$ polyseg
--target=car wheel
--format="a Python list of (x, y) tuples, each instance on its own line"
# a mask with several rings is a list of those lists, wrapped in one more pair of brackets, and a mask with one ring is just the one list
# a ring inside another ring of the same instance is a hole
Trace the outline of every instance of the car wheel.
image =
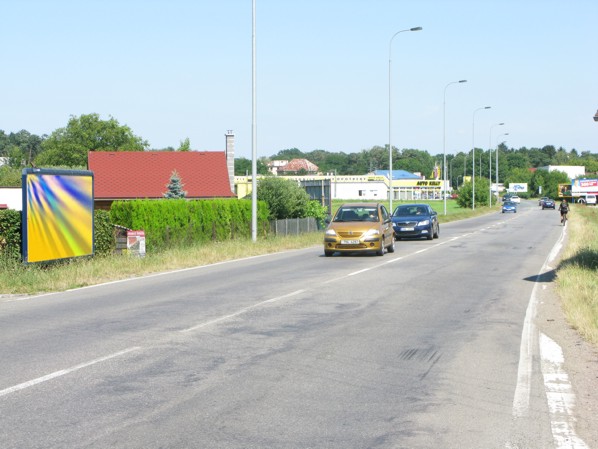
[(433, 228), (431, 228), (427, 236), (426, 235), (427, 240), (432, 240), (433, 238)]
[(436, 231), (433, 235), (433, 238), (438, 239), (439, 237), (439, 226), (436, 227)]
[(376, 253), (377, 256), (383, 256), (384, 254), (385, 247), (384, 246), (384, 241), (382, 240), (381, 244), (380, 249), (377, 250)]
[(393, 235), (391, 238), (391, 242), (389, 246), (387, 247), (387, 251), (390, 253), (394, 253), (395, 251), (395, 240)]
[(334, 251), (326, 250), (325, 249), (324, 254), (327, 257), (331, 257), (333, 255)]

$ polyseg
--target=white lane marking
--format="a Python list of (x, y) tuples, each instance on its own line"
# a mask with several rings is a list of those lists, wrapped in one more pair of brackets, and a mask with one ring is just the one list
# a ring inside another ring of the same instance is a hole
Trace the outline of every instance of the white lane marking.
[(141, 349), (140, 347), (132, 347), (109, 355), (76, 365), (66, 369), (60, 370), (50, 374), (22, 383), (6, 389), (0, 390), (0, 397), (6, 395), (16, 392), (47, 381), (66, 375), (89, 366), (114, 358), (118, 357), (127, 353)]
[(517, 382), (514, 396), (512, 413), (515, 418), (527, 416), (529, 410), (529, 406), (531, 386), (533, 351), (533, 345), (536, 332), (536, 328), (533, 321), (536, 314), (536, 290), (539, 280), (539, 274), (535, 280), (530, 299), (526, 310), (520, 346), (520, 354), (517, 377)]
[(241, 309), (235, 312), (206, 322), (200, 323), (192, 327), (180, 330), (179, 332), (184, 333), (193, 331), (222, 321), (236, 317), (248, 311), (262, 306), (266, 304), (276, 302), (294, 296), (299, 295), (307, 290), (301, 289), (296, 291), (280, 296), (263, 301)]
[[(565, 236), (565, 229), (547, 257), (539, 273), (536, 277), (526, 312), (521, 341), (517, 383), (513, 403), (513, 414), (515, 418), (527, 416), (529, 412), (533, 350), (533, 343), (538, 337), (541, 362), (541, 367), (549, 408), (551, 427), (556, 449), (590, 449), (575, 433), (573, 426), (575, 419), (573, 412), (573, 406), (575, 398), (567, 373), (563, 370), (564, 356), (559, 345), (543, 334), (537, 335), (536, 327), (533, 322), (536, 312), (537, 297), (536, 293), (541, 274), (547, 270), (550, 263), (554, 261), (562, 247)], [(509, 441), (504, 447), (509, 448), (513, 447)]]
[[(302, 248), (276, 253), (270, 253), (246, 257), (244, 258), (227, 260), (206, 265), (202, 265), (184, 268), (168, 271), (132, 277), (91, 285), (65, 290), (71, 292), (80, 290), (91, 289), (100, 287), (110, 285), (163, 276), (171, 274), (182, 273), (189, 271), (196, 270), (207, 269), (215, 266), (246, 261), (271, 256), (277, 256), (292, 252), (308, 251), (313, 248)], [(31, 300), (64, 293), (64, 291), (58, 291), (39, 294), (31, 296), (26, 296), (7, 300), (2, 302), (11, 302)]]
[(564, 368), (564, 357), (561, 347), (554, 341), (542, 333), (539, 338), (540, 346), (541, 364), (551, 423), (551, 428), (556, 449), (590, 449), (576, 434), (574, 428), (575, 419), (574, 415), (575, 397), (568, 375)]
[(536, 314), (537, 294), (537, 290), (540, 283), (540, 276), (548, 270), (549, 264), (555, 260), (561, 250), (565, 236), (563, 231), (560, 237), (551, 250), (544, 262), (538, 274), (534, 280), (534, 284), (526, 312), (522, 333), (522, 337), (520, 347), (520, 356), (518, 368), (517, 381), (513, 403), (513, 417), (518, 417), (527, 416), (529, 409), (529, 402), (531, 386), (532, 365), (534, 344), (537, 333), (536, 328), (533, 322)]

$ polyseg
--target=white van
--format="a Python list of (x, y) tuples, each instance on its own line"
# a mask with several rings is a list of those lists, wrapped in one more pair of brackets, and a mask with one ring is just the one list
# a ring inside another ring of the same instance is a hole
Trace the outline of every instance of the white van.
[(596, 205), (597, 203), (597, 198), (595, 194), (586, 194), (585, 199), (586, 205)]

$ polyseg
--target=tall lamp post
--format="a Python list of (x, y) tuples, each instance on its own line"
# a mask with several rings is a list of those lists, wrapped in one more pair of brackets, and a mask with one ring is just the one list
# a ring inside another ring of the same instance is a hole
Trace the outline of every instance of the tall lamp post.
[(490, 109), (492, 106), (484, 106), (486, 107), (481, 107), (473, 111), (472, 128), (472, 209), (475, 209), (475, 142), (474, 144), (475, 138), (475, 113), (481, 110)]
[(392, 112), (391, 103), (391, 66), (392, 44), (393, 41), (396, 36), (401, 33), (411, 31), (418, 31), (422, 30), (422, 27), (415, 27), (413, 28), (407, 29), (396, 32), (391, 38), (389, 42), (389, 86), (388, 90), (389, 94), (388, 100), (389, 108), (388, 114), (389, 122), (388, 130), (389, 136), (388, 140), (389, 142), (389, 203), (390, 213), (394, 212), (393, 211), (392, 201), (393, 193), (393, 184), (392, 186), (393, 178), (392, 172), (393, 168), (392, 155), (391, 130), (391, 110)]
[(495, 124), (490, 127), (489, 148), (489, 185), (489, 205), (491, 208), (492, 204), (492, 189), (491, 185), (492, 181), (492, 174), (491, 170), (492, 164), (492, 159), (491, 155), (492, 149), (492, 131), (493, 127), (498, 126), (502, 126), (505, 124), (503, 123), (498, 123), (496, 124)]
[(447, 84), (444, 89), (443, 104), (443, 185), (444, 215), (448, 214), (447, 213), (446, 188), (446, 134), (446, 91), (449, 86), (454, 84), (465, 83), (468, 81), (466, 80), (459, 80)]
[[(496, 157), (495, 170), (497, 194), (498, 194), (499, 175), (498, 173), (499, 169), (498, 160), (498, 147), (499, 143), (497, 141), (496, 150)], [(500, 134), (497, 139), (503, 136), (508, 136), (509, 134), (510, 133), (505, 133), (501, 135)]]

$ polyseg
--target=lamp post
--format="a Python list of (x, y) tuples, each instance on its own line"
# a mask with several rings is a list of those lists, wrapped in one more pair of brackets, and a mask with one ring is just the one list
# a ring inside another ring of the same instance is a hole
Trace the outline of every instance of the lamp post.
[(446, 91), (449, 86), (455, 84), (464, 83), (468, 80), (459, 80), (447, 84), (444, 89), (443, 104), (443, 189), (444, 215), (448, 214), (447, 213), (446, 191), (446, 143), (445, 145), (446, 137)]
[(491, 108), (491, 106), (481, 107), (476, 109), (473, 113), (472, 126), (472, 209), (475, 209), (475, 142), (474, 144), (475, 136), (475, 115), (478, 111)]
[[(499, 144), (497, 142), (496, 149), (496, 161), (495, 165), (496, 169), (495, 168), (496, 176), (496, 180), (497, 194), (498, 192), (499, 176), (498, 171), (499, 167), (498, 162), (498, 146)], [(505, 133), (501, 135), (497, 137), (497, 139), (503, 136), (508, 136), (509, 134), (510, 133)]]
[(392, 186), (393, 179), (392, 172), (393, 168), (392, 155), (391, 130), (391, 110), (392, 112), (391, 103), (391, 63), (392, 47), (392, 43), (394, 39), (398, 34), (409, 31), (418, 31), (422, 30), (422, 27), (415, 27), (409, 29), (401, 30), (395, 33), (391, 38), (389, 42), (389, 85), (388, 89), (389, 95), (388, 99), (389, 109), (388, 113), (389, 123), (388, 129), (389, 137), (388, 139), (389, 143), (389, 203), (390, 213), (394, 212), (393, 211), (392, 203), (393, 191), (393, 184)]
[(256, 13), (256, 0), (252, 0), (252, 120), (251, 127), (252, 145), (251, 143), (252, 151), (252, 207), (251, 205), (252, 213), (251, 229), (252, 239), (254, 243), (257, 241), (257, 127), (256, 122), (257, 118), (256, 97)]
[(492, 159), (491, 155), (492, 147), (491, 143), (492, 141), (492, 131), (493, 127), (498, 126), (502, 126), (505, 124), (503, 123), (496, 123), (490, 127), (489, 148), (489, 201), (489, 205), (491, 208), (492, 204), (492, 189), (491, 185), (492, 181), (492, 171), (491, 173)]

